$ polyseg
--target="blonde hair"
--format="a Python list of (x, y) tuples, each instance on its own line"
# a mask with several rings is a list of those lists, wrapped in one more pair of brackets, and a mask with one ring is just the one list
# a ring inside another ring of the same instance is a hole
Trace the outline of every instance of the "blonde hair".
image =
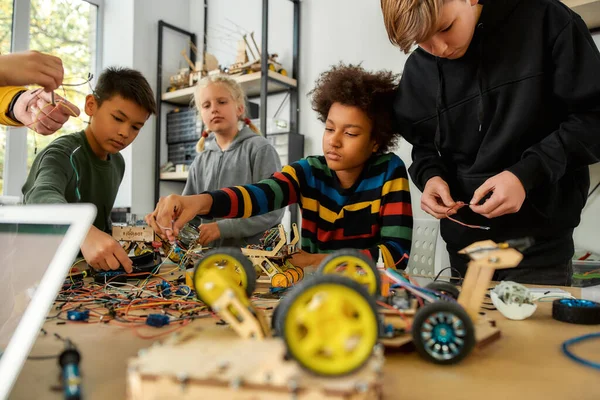
[[(244, 111), (240, 117), (240, 121), (242, 121), (254, 132), (260, 135), (260, 131), (246, 116), (246, 110), (245, 106), (246, 102), (246, 98), (243, 90), (239, 83), (230, 77), (225, 75), (210, 75), (201, 79), (197, 84), (194, 93), (194, 103), (199, 113), (201, 112), (201, 104), (200, 97), (202, 90), (211, 85), (212, 84), (217, 84), (221, 85), (227, 89), (237, 105), (244, 105)], [(208, 136), (209, 132), (203, 131), (201, 136), (196, 146), (196, 152), (201, 153), (204, 149), (205, 138)]]
[(449, 0), (380, 0), (382, 9), (384, 22), (389, 39), (392, 44), (398, 46), (404, 53), (408, 53), (412, 46), (416, 43), (420, 43), (430, 38), (435, 32), (442, 10), (444, 2)]

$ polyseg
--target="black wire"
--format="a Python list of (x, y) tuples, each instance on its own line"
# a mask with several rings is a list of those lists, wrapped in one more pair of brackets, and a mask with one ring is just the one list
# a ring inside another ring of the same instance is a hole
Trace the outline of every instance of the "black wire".
[(27, 360), (31, 360), (35, 361), (53, 359), (59, 357), (60, 354), (56, 354), (54, 355), (33, 356), (28, 356)]
[(444, 268), (438, 272), (439, 273), (435, 276), (434, 281), (437, 281), (443, 271), (450, 269), (450, 270), (455, 272), (457, 273), (459, 277), (459, 281), (458, 285), (461, 285), (464, 279), (461, 273), (456, 268), (452, 267), (446, 267)]

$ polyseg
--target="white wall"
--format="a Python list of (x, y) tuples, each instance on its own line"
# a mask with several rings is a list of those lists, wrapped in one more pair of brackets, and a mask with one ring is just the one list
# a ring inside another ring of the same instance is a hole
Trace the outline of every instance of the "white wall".
[[(155, 92), (166, 88), (169, 74), (174, 73), (184, 62), (178, 53), (187, 46), (187, 39), (180, 35), (167, 33), (164, 38), (164, 47), (163, 68), (165, 79), (162, 87), (157, 88), (157, 74), (156, 70), (157, 60), (158, 25), (160, 19), (189, 31), (190, 19), (190, 0), (106, 0), (105, 15), (103, 66), (119, 65), (133, 68), (142, 72)], [(142, 214), (149, 212), (154, 208), (154, 171), (155, 131), (156, 117), (150, 117), (137, 138), (130, 147), (122, 152), (127, 164), (126, 172), (116, 202), (115, 207), (131, 207), (132, 212)], [(163, 154), (166, 154), (166, 144), (163, 142)]]
[[(105, 16), (103, 30), (103, 42), (102, 67), (103, 69), (110, 66), (120, 66), (133, 68), (133, 64), (134, 54), (133, 50), (134, 34), (133, 24), (134, 18), (134, 0), (105, 0), (104, 5), (104, 10)], [(125, 160), (125, 172), (122, 183), (118, 192), (114, 207), (130, 207), (132, 199), (132, 147), (130, 146), (121, 152)]]

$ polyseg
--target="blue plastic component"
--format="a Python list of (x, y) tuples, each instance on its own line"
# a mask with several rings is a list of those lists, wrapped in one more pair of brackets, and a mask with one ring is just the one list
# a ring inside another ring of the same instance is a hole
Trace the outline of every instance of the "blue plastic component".
[(146, 324), (150, 326), (157, 327), (161, 327), (169, 324), (170, 321), (169, 316), (161, 314), (149, 314), (146, 320)]
[(560, 303), (569, 307), (594, 307), (598, 304), (595, 302), (583, 299), (560, 299), (559, 301)]
[(189, 286), (185, 285), (180, 285), (182, 286), (179, 286), (176, 292), (177, 295), (185, 296), (189, 296), (191, 294), (191, 290)]
[(394, 333), (394, 328), (392, 324), (388, 324), (384, 326), (384, 335), (387, 337), (392, 337)]
[(162, 293), (163, 297), (170, 296), (171, 294), (171, 290), (169, 282), (163, 281), (158, 285), (159, 292)]
[(89, 310), (82, 311), (70, 310), (68, 311), (67, 312), (67, 319), (73, 321), (87, 321), (89, 318)]

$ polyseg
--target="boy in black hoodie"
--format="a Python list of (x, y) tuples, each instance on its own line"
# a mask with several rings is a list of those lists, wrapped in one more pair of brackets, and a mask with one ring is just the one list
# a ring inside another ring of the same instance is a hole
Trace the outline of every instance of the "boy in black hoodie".
[(528, 283), (570, 285), (573, 229), (578, 225), (589, 187), (588, 165), (600, 159), (600, 55), (585, 24), (579, 16), (557, 0), (380, 0), (390, 41), (406, 52), (416, 43), (418, 47), (407, 60), (394, 105), (400, 132), (413, 146), (413, 163), (409, 170), (414, 182), (423, 191), (421, 208), (441, 221), (441, 234), (446, 242), (453, 266), (464, 272), (467, 264), (456, 252), (474, 241), (485, 239), (500, 241), (528, 236), (533, 237), (536, 243), (524, 252), (525, 257), (518, 268), (498, 271), (494, 279)]

